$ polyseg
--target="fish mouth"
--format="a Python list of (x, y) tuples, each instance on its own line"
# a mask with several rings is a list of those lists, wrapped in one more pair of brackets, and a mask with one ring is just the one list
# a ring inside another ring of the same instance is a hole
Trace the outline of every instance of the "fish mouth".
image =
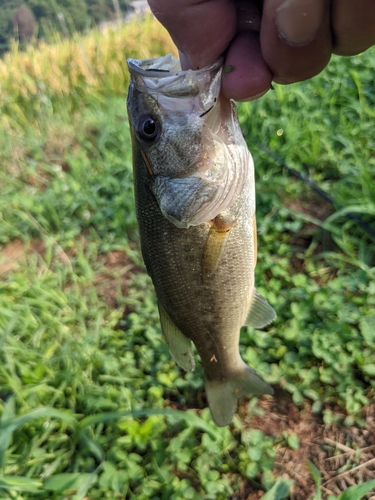
[(168, 76), (172, 72), (181, 73), (181, 67), (179, 59), (174, 58), (172, 54), (168, 54), (157, 58), (152, 58), (140, 60), (129, 58), (127, 62), (129, 69), (132, 74), (149, 77), (154, 77), (161, 78), (164, 76)]
[(219, 58), (210, 65), (198, 70), (182, 70), (181, 67), (180, 61), (171, 54), (169, 54), (156, 58), (152, 58), (140, 60), (129, 58), (127, 62), (130, 72), (135, 76), (139, 75), (144, 77), (151, 78), (163, 79), (171, 77), (185, 77), (188, 75), (194, 74), (198, 78), (205, 74), (208, 71), (215, 71), (221, 67), (223, 63), (223, 57)]
[(202, 114), (206, 112), (212, 107), (220, 92), (223, 58), (218, 59), (210, 65), (204, 68), (197, 70), (181, 70), (180, 61), (172, 56), (172, 53), (168, 55), (156, 58), (142, 60), (128, 59), (127, 63), (132, 78), (132, 82), (139, 91), (152, 95), (157, 95), (158, 99), (161, 97), (168, 98), (162, 102), (167, 108), (175, 106), (167, 99), (169, 98), (178, 99), (182, 99), (194, 97), (198, 99), (199, 107), (196, 102), (193, 107)]

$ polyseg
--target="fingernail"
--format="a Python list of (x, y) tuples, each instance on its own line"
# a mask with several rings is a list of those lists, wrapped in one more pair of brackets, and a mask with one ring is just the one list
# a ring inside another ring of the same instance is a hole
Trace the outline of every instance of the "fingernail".
[(316, 35), (323, 17), (324, 7), (325, 0), (286, 0), (276, 9), (275, 16), (275, 20), (277, 28), (281, 36), (289, 43), (293, 45), (304, 45), (313, 40)]

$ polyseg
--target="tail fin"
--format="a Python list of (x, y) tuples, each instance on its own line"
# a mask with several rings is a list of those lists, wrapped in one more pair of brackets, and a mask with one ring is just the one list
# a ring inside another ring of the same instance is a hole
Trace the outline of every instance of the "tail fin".
[(242, 369), (234, 376), (222, 382), (218, 381), (206, 381), (205, 387), (210, 409), (213, 419), (218, 426), (222, 427), (230, 424), (233, 416), (237, 408), (237, 399), (248, 394), (273, 394), (273, 389), (249, 366), (244, 363)]

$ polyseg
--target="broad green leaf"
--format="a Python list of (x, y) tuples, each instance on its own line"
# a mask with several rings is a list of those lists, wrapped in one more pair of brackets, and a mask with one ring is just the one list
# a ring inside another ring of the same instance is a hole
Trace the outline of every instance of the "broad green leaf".
[(56, 474), (49, 477), (44, 481), (44, 489), (56, 492), (61, 493), (73, 490), (78, 490), (87, 480), (87, 479), (91, 477), (91, 474), (85, 473), (64, 473), (60, 474)]
[(97, 469), (90, 474), (86, 474), (86, 478), (79, 483), (77, 489), (76, 496), (82, 499), (86, 497), (89, 490), (92, 485), (96, 482), (98, 475), (98, 470), (100, 469), (100, 465)]
[(249, 458), (255, 462), (259, 461), (261, 457), (263, 452), (262, 448), (253, 446), (250, 446), (249, 450), (248, 448), (248, 454)]
[(374, 363), (372, 364), (367, 364), (362, 366), (362, 369), (364, 373), (371, 376), (375, 376), (375, 365)]
[(361, 500), (368, 493), (375, 489), (375, 479), (361, 484), (349, 487), (345, 491), (341, 493), (337, 500)]
[(287, 438), (287, 442), (289, 447), (294, 450), (298, 450), (300, 447), (299, 439), (298, 438), (297, 434), (293, 433), (290, 433)]
[(256, 429), (250, 429), (247, 434), (247, 438), (249, 442), (252, 445), (256, 446), (260, 446), (264, 441), (265, 437), (264, 433), (260, 430)]
[(252, 462), (248, 464), (246, 468), (246, 475), (250, 478), (252, 479), (255, 478), (259, 471), (259, 466), (257, 463), (253, 462)]
[(125, 471), (121, 470), (117, 471), (117, 469), (112, 476), (111, 479), (111, 487), (116, 491), (121, 492), (124, 496), (125, 490), (124, 492), (124, 487), (128, 481), (128, 475)]
[(361, 319), (360, 324), (360, 329), (363, 336), (368, 345), (373, 346), (375, 345), (375, 315), (371, 315), (365, 317)]
[(279, 477), (274, 485), (268, 492), (263, 495), (262, 500), (281, 500), (285, 499), (289, 495), (290, 489), (294, 482), (293, 480), (288, 480)]

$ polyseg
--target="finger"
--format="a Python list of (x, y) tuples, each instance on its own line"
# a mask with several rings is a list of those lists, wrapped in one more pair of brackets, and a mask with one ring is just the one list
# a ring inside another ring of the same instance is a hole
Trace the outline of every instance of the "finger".
[(222, 91), (225, 96), (238, 101), (251, 100), (261, 96), (268, 91), (271, 85), (272, 75), (263, 58), (261, 52), (259, 38), (259, 34), (261, 23), (261, 14), (256, 2), (252, 2), (248, 0), (236, 0), (237, 14), (237, 35), (231, 43), (228, 49), (225, 60), (222, 84)]
[(259, 37), (257, 33), (253, 31), (245, 31), (236, 36), (229, 48), (225, 59), (222, 86), (222, 91), (225, 96), (238, 101), (251, 100), (261, 96), (270, 89), (272, 78), (272, 73), (264, 61), (261, 53), (260, 46)]
[(265, 61), (273, 73), (275, 82), (286, 84), (304, 80), (312, 77), (319, 73), (328, 63), (332, 50), (332, 40), (330, 24), (329, 0), (265, 0), (264, 5), (260, 37), (262, 53)]
[(253, 31), (260, 32), (261, 20), (261, 12), (257, 3), (256, 0), (235, 0), (236, 4), (237, 14), (237, 32), (246, 31)]
[(229, 0), (173, 0), (173, 7), (171, 0), (148, 0), (155, 17), (165, 26), (179, 50), (183, 53), (190, 62), (191, 68), (198, 69), (210, 64), (218, 58), (226, 49), (230, 41), (234, 37), (236, 30), (236, 10), (235, 3)]
[(332, 21), (334, 36), (334, 43), (333, 52), (340, 55), (353, 55), (362, 52), (375, 44), (375, 4), (374, 0), (363, 0), (355, 2), (352, 0), (333, 0), (332, 11)]

